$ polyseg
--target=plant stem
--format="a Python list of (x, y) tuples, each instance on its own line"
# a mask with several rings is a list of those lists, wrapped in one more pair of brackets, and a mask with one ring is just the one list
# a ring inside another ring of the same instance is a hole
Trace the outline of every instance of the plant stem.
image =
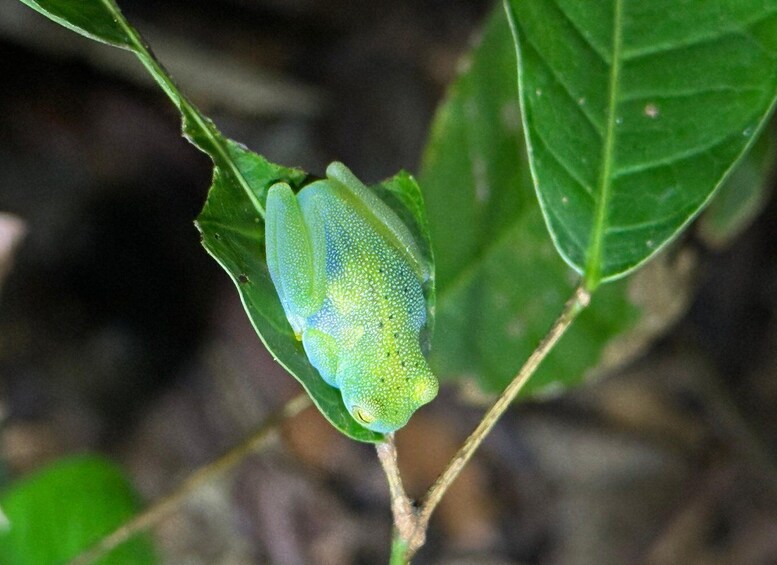
[[(391, 494), (395, 525), (395, 539), (392, 549), (392, 565), (397, 544), (403, 541), (406, 547), (403, 558), (408, 562), (424, 543), (430, 518), (442, 498), (477, 449), (493, 428), (497, 421), (514, 400), (522, 388), (536, 371), (540, 364), (558, 342), (575, 319), (590, 303), (590, 295), (584, 285), (580, 285), (565, 305), (561, 314), (511, 382), (484, 416), (478, 425), (459, 450), (449, 462), (446, 468), (427, 492), (416, 511), (404, 491), (396, 464), (396, 450), (392, 436), (386, 443), (378, 445), (378, 454), (388, 479)], [(412, 510), (409, 517), (403, 509), (405, 505)], [(412, 522), (413, 526), (408, 526), (407, 522)]]
[(261, 427), (242, 443), (230, 450), (218, 459), (200, 468), (191, 475), (174, 491), (103, 538), (99, 542), (70, 561), (68, 565), (87, 565), (103, 557), (115, 548), (137, 534), (151, 527), (179, 507), (193, 492), (206, 483), (234, 468), (248, 456), (265, 447), (282, 421), (295, 416), (311, 404), (310, 397), (304, 393), (287, 402), (282, 409), (269, 418)]
[[(405, 556), (410, 544), (421, 546), (425, 540), (425, 530), (418, 530), (418, 514), (411, 501), (405, 492), (402, 482), (398, 464), (397, 452), (393, 434), (387, 434), (384, 442), (376, 444), (376, 449), (378, 457), (388, 481), (394, 525), (390, 565), (402, 565), (407, 563)], [(414, 539), (419, 535), (422, 539)]]
[[(215, 164), (231, 174), (243, 190), (260, 216), (264, 217), (265, 210), (230, 154), (226, 141), (214, 124), (197, 109), (178, 88), (168, 72), (159, 62), (137, 30), (127, 22), (114, 0), (101, 0), (102, 4), (112, 15), (131, 41), (131, 49), (146, 69), (182, 114), (184, 135), (191, 143), (209, 155)], [(188, 130), (187, 125), (194, 125), (203, 138), (198, 139)]]
[(408, 549), (408, 545), (401, 537), (396, 529), (393, 531), (391, 553), (389, 565), (408, 565), (408, 561), (406, 555)]

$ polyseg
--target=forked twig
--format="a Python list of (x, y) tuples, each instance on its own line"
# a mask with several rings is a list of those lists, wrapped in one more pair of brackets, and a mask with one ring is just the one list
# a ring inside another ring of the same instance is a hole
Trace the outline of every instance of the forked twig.
[[(395, 532), (392, 553), (392, 563), (407, 563), (424, 543), (430, 518), (442, 498), (482, 442), (488, 435), (498, 420), (514, 400), (544, 359), (564, 334), (574, 320), (590, 303), (590, 293), (582, 284), (575, 291), (546, 335), (524, 364), (515, 377), (483, 417), (478, 425), (448, 464), (446, 468), (426, 493), (417, 509), (413, 507), (411, 502), (405, 493), (396, 465), (396, 449), (391, 436), (385, 443), (378, 446), (378, 454), (389, 482), (394, 518)], [(396, 547), (406, 546), (404, 561), (396, 561)], [(410, 513), (405, 509), (410, 507)]]

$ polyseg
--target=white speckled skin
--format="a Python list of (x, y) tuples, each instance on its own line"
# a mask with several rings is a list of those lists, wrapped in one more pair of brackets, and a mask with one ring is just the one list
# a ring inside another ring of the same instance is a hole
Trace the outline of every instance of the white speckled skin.
[(396, 215), (355, 178), (342, 164), (334, 163), (327, 170), (328, 178), (306, 186), (296, 197), (287, 184), (279, 183), (270, 188), (267, 200), (267, 258), (271, 276), (291, 325), (302, 340), (306, 353), (325, 381), (340, 389), (345, 404), (355, 419), (366, 428), (383, 433), (391, 432), (403, 426), (415, 410), (436, 396), (438, 384), (420, 349), (419, 334), (426, 318), (421, 276), (425, 273), (412, 237)]

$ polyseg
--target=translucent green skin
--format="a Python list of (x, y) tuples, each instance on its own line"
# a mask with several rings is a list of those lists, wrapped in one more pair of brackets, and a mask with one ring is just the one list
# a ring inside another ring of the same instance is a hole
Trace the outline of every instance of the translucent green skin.
[(419, 332), (427, 319), (422, 284), (429, 276), (412, 235), (393, 211), (367, 188), (342, 163), (332, 163), (327, 169), (327, 178), (313, 183), (295, 195), (286, 183), (272, 185), (268, 193), (266, 211), (266, 253), (270, 274), (290, 324), (303, 345), (310, 361), (327, 383), (340, 389), (345, 405), (358, 423), (371, 430), (383, 433), (392, 432), (406, 424), (412, 413), (437, 395), (438, 383), (420, 349)]

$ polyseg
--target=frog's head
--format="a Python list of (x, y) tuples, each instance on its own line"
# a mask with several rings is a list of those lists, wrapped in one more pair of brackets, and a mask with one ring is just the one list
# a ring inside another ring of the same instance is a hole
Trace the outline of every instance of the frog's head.
[(438, 382), (424, 359), (412, 369), (398, 373), (387, 366), (382, 366), (369, 372), (354, 370), (345, 372), (341, 385), (343, 400), (353, 418), (363, 427), (379, 433), (391, 433), (404, 426), (417, 409), (434, 399), (438, 391)]

